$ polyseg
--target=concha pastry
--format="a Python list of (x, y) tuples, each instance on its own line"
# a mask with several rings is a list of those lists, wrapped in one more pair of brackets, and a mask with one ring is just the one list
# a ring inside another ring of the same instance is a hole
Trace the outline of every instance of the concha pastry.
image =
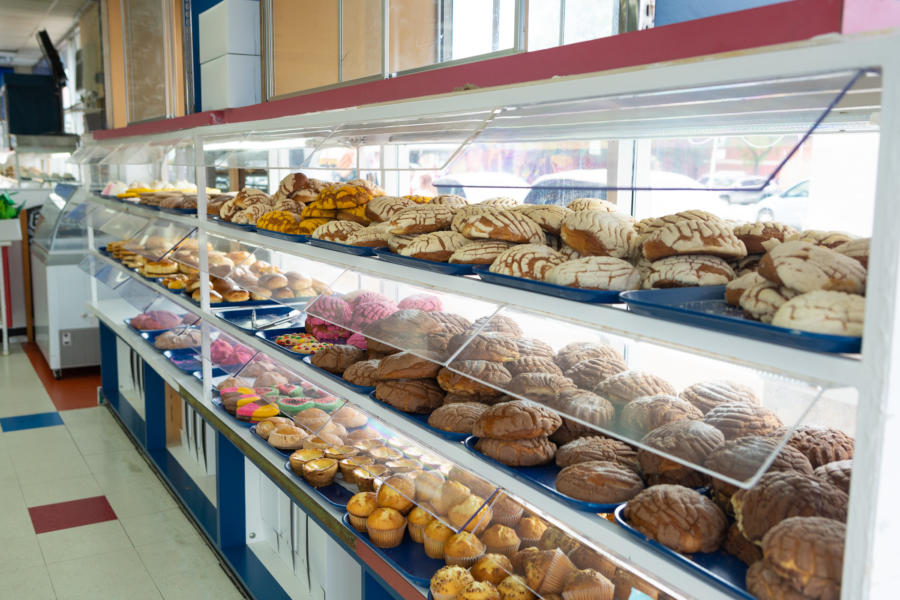
[(293, 173), (284, 177), (281, 181), (278, 189), (274, 195), (274, 201), (291, 198), (300, 191), (310, 189), (310, 183), (308, 177), (302, 173)]
[(611, 256), (617, 258), (629, 257), (633, 241), (637, 234), (629, 217), (618, 213), (593, 210), (586, 210), (573, 212), (565, 217), (562, 223), (560, 234), (565, 243), (583, 255)]
[(746, 584), (747, 590), (752, 596), (761, 600), (808, 600), (808, 598), (799, 591), (786, 579), (781, 576), (767, 561), (757, 560), (748, 567), (746, 578)]
[(736, 278), (726, 284), (725, 295), (725, 301), (732, 306), (740, 306), (740, 299), (743, 293), (748, 289), (759, 284), (769, 282), (755, 271), (750, 271), (736, 277)]
[(697, 220), (690, 220), (668, 224), (649, 235), (643, 243), (643, 255), (652, 262), (673, 255), (693, 255), (698, 254), (718, 256), (728, 259), (739, 259), (747, 255), (747, 250), (728, 225), (722, 223)]
[(558, 285), (589, 289), (622, 291), (640, 288), (642, 277), (641, 271), (625, 260), (606, 256), (591, 256), (578, 259), (566, 261), (550, 269), (546, 274), (544, 280), (550, 283)]
[(856, 238), (852, 236), (841, 232), (821, 230), (805, 230), (790, 237), (787, 241), (795, 241), (808, 242), (818, 246), (833, 249)]
[[(387, 243), (390, 250), (396, 254), (399, 254), (402, 250), (404, 248), (416, 238), (416, 235), (396, 235), (392, 234), (387, 238)], [(390, 229), (389, 221), (388, 223), (388, 228)]]
[(357, 207), (366, 204), (375, 196), (383, 195), (383, 191), (365, 180), (358, 179), (343, 183), (336, 183), (325, 186), (319, 193), (316, 201), (325, 209), (335, 209), (339, 210)]
[(453, 336), (450, 340), (447, 348), (450, 353), (456, 353), (455, 360), (482, 360), (494, 362), (507, 362), (512, 361), (520, 357), (515, 338), (499, 333), (488, 333), (482, 332), (472, 336), (467, 331)]
[(513, 246), (513, 243), (496, 240), (479, 240), (475, 241), (467, 239), (467, 244), (457, 249), (449, 258), (447, 262), (462, 264), (473, 264), (490, 265), (500, 254)]
[(292, 212), (277, 210), (272, 210), (259, 217), (256, 224), (258, 229), (261, 229), (291, 234), (299, 232), (300, 216)]
[(487, 212), (477, 213), (458, 223), (459, 233), (470, 239), (488, 239), (527, 244), (543, 244), (545, 240), (543, 231), (537, 223), (520, 212), (509, 210), (498, 209)]
[(821, 480), (825, 481), (834, 485), (849, 494), (850, 485), (852, 474), (852, 460), (840, 460), (824, 464), (818, 467), (814, 471), (814, 475)]
[(642, 479), (634, 471), (615, 462), (601, 461), (587, 461), (564, 467), (557, 476), (555, 486), (558, 491), (572, 498), (586, 502), (617, 503), (628, 501), (645, 488)]
[(569, 388), (560, 391), (556, 397), (547, 401), (547, 405), (559, 412), (562, 417), (562, 425), (551, 436), (552, 441), (558, 444), (566, 444), (580, 437), (595, 435), (598, 428), (605, 429), (611, 428), (615, 422), (615, 407), (607, 400), (589, 391)]
[(575, 389), (575, 384), (565, 376), (546, 373), (523, 373), (512, 378), (505, 391), (517, 396), (543, 403), (547, 403), (555, 399), (563, 389)]
[(489, 406), (478, 402), (457, 402), (443, 405), (430, 414), (428, 421), (429, 426), (446, 431), (471, 434), (473, 426), (477, 420)]
[(563, 375), (562, 371), (552, 359), (529, 356), (525, 356), (503, 364), (513, 377), (523, 373), (548, 373), (558, 375)]
[[(681, 459), (689, 464), (702, 465), (710, 453), (725, 441), (723, 434), (716, 428), (695, 420), (681, 420), (668, 423), (652, 430), (642, 438), (641, 444), (660, 450), (666, 454)], [(650, 450), (639, 449), (638, 456), (643, 476), (650, 485), (665, 483), (677, 484), (689, 487), (699, 487), (708, 483), (708, 476), (690, 467)]]
[(637, 452), (633, 447), (617, 439), (600, 436), (578, 438), (559, 447), (556, 457), (556, 466), (563, 467), (591, 460), (614, 461), (639, 473), (639, 464)]
[(555, 359), (557, 363), (564, 372), (570, 369), (579, 362), (593, 358), (607, 358), (624, 363), (624, 358), (621, 353), (611, 346), (604, 344), (600, 344), (589, 342), (573, 342), (565, 346), (558, 351)]
[(786, 443), (803, 453), (810, 461), (814, 469), (831, 462), (852, 459), (854, 450), (854, 439), (843, 431), (831, 427), (811, 425), (798, 426)]
[(660, 395), (640, 397), (628, 403), (622, 408), (619, 419), (620, 427), (636, 436), (643, 436), (660, 426), (676, 421), (702, 418), (702, 413), (691, 404), (673, 395), (659, 394)]
[(798, 295), (780, 306), (772, 318), (772, 324), (781, 327), (825, 334), (859, 337), (863, 334), (865, 314), (865, 298), (861, 295), (835, 291), (823, 291), (819, 290)]
[(519, 203), (515, 199), (507, 197), (495, 197), (480, 201), (479, 206), (509, 208), (517, 206)]
[(240, 224), (255, 224), (259, 218), (271, 210), (271, 205), (260, 203), (241, 210), (234, 214), (231, 220), (233, 223)]
[(762, 550), (764, 559), (779, 575), (787, 580), (807, 598), (839, 598), (842, 579), (846, 528), (842, 522), (820, 517), (791, 517), (774, 526), (762, 539)]
[(521, 328), (515, 320), (504, 315), (496, 315), (477, 318), (468, 330), (472, 333), (478, 332), (489, 333), (496, 333), (508, 335), (514, 337), (521, 337), (523, 334)]
[(871, 238), (859, 238), (844, 243), (834, 247), (834, 251), (857, 260), (863, 267), (868, 267), (868, 261)]
[(416, 379), (414, 380), (391, 380), (378, 382), (376, 386), (375, 398), (385, 403), (404, 412), (428, 414), (443, 404), (444, 392), (430, 379)]
[(749, 287), (742, 293), (739, 303), (746, 316), (764, 323), (770, 323), (779, 308), (790, 299), (796, 296), (797, 292), (788, 288), (781, 287), (763, 278), (763, 281)]
[(496, 404), (483, 413), (473, 427), (473, 434), (479, 437), (496, 439), (515, 440), (532, 439), (541, 436), (549, 436), (561, 425), (559, 414), (535, 402), (518, 400)]
[(437, 376), (437, 382), (444, 391), (477, 395), (496, 396), (502, 394), (497, 388), (503, 389), (511, 379), (511, 375), (500, 363), (483, 360), (456, 360), (440, 370)]
[(488, 438), (481, 438), (476, 442), (475, 449), (480, 452), (508, 466), (535, 466), (549, 463), (553, 460), (556, 450), (556, 446), (545, 435), (529, 439), (507, 440)]
[(475, 205), (462, 206), (464, 207), (457, 208), (452, 220), (450, 230), (460, 232), (463, 225), (475, 216), (479, 215), (492, 213), (495, 209), (489, 206)]
[(539, 244), (519, 244), (499, 254), (490, 267), (491, 272), (500, 274), (537, 280), (543, 280), (546, 274), (551, 268), (564, 262), (563, 256), (559, 253), (546, 246)]
[(752, 404), (759, 404), (759, 399), (750, 387), (734, 382), (723, 380), (715, 381), (699, 382), (684, 389), (679, 395), (682, 399), (686, 400), (698, 408), (705, 414), (720, 404), (732, 402), (744, 402)]
[(419, 235), (400, 251), (401, 255), (432, 261), (445, 262), (458, 250), (471, 242), (459, 233), (451, 231), (435, 231), (435, 232)]
[(380, 196), (369, 201), (366, 205), (365, 214), (371, 221), (379, 223), (388, 221), (397, 213), (404, 209), (416, 205), (413, 201), (405, 198), (392, 196)]
[(464, 198), (455, 194), (443, 194), (433, 197), (430, 203), (436, 205), (444, 205), (456, 208), (460, 208), (468, 205), (468, 201)]
[(657, 217), (646, 218), (639, 221), (635, 224), (635, 228), (642, 237), (646, 237), (655, 231), (664, 227), (669, 224), (683, 221), (696, 220), (707, 222), (711, 222), (724, 223), (724, 220), (713, 214), (702, 210), (695, 209)]
[(727, 531), (728, 523), (725, 515), (721, 509), (707, 497), (687, 487), (665, 484), (648, 487), (626, 503), (623, 515), (633, 527), (645, 535), (674, 550), (681, 553), (712, 552), (718, 549)]
[(776, 222), (755, 222), (734, 226), (733, 231), (737, 238), (743, 242), (747, 250), (748, 254), (764, 254), (767, 250), (763, 243), (772, 239), (782, 242), (793, 237), (798, 233), (796, 229), (788, 225)]
[(751, 565), (758, 561), (762, 561), (762, 552), (758, 545), (751, 542), (745, 537), (736, 523), (732, 523), (729, 528), (725, 539), (722, 546), (724, 551), (735, 556), (747, 565)]
[(593, 210), (605, 212), (616, 212), (619, 207), (615, 204), (605, 200), (597, 198), (574, 198), (567, 206), (568, 210), (577, 211)]
[(515, 337), (514, 340), (520, 356), (524, 357), (541, 358), (553, 360), (554, 355), (553, 348), (548, 344), (536, 338), (529, 338)]
[(646, 396), (651, 396), (663, 394), (675, 396), (677, 392), (669, 382), (653, 374), (645, 372), (632, 370), (633, 371), (625, 371), (609, 377), (595, 386), (593, 391), (611, 402), (618, 407), (624, 406), (636, 399)]
[(802, 241), (788, 241), (774, 248), (761, 259), (758, 271), (761, 275), (778, 285), (790, 288), (802, 293), (821, 290), (840, 291), (861, 294), (865, 293), (866, 269), (856, 260), (827, 248)]
[(716, 406), (702, 416), (703, 421), (717, 428), (722, 431), (726, 439), (731, 440), (747, 435), (767, 435), (776, 431), (783, 425), (781, 421), (775, 413), (762, 405), (745, 402), (728, 402)]
[(342, 243), (346, 243), (348, 237), (353, 233), (364, 228), (361, 224), (351, 221), (341, 220), (343, 221), (331, 221), (317, 227), (312, 235), (312, 238)]
[(570, 212), (570, 209), (555, 205), (534, 205), (526, 204), (516, 208), (520, 212), (538, 224), (546, 233), (558, 235), (564, 218)]
[(612, 376), (627, 371), (627, 366), (624, 361), (618, 357), (612, 356), (604, 356), (581, 361), (566, 371), (565, 375), (569, 378), (580, 388), (588, 390), (593, 389), (602, 382)]
[(391, 233), (397, 235), (419, 234), (448, 229), (453, 219), (453, 210), (449, 206), (426, 204), (417, 204), (395, 213), (389, 220)]
[(347, 236), (344, 243), (349, 245), (371, 247), (384, 247), (388, 246), (388, 241), (392, 234), (388, 231), (388, 226), (382, 223), (377, 223), (354, 231)]
[(642, 287), (649, 289), (720, 285), (725, 285), (735, 277), (734, 272), (728, 263), (720, 257), (705, 255), (681, 255), (664, 258), (650, 263), (643, 282)]

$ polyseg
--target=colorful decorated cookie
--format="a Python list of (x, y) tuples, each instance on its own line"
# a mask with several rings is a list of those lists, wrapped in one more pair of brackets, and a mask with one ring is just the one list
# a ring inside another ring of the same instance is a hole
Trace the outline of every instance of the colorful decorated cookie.
[(238, 407), (236, 414), (237, 418), (244, 421), (248, 421), (256, 423), (279, 414), (279, 407), (275, 404), (262, 404), (255, 402), (249, 402)]
[(314, 354), (321, 349), (333, 344), (330, 342), (312, 340), (310, 341), (305, 341), (291, 347), (290, 351), (300, 354)]
[(253, 389), (245, 387), (232, 387), (230, 388), (224, 388), (220, 390), (220, 395), (223, 408), (231, 414), (235, 414), (239, 402), (243, 400), (254, 401), (260, 399)]
[(317, 340), (312, 334), (300, 332), (293, 333), (289, 333), (280, 335), (275, 338), (275, 343), (281, 346), (289, 348), (306, 342), (316, 342)]

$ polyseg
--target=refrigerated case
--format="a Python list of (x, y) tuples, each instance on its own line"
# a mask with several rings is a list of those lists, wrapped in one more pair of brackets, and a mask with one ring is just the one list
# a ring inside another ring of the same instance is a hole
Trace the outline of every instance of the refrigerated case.
[[(200, 189), (208, 167), (267, 169), (271, 192), (286, 173), (297, 170), (324, 180), (371, 179), (391, 194), (452, 191), (473, 199), (488, 195), (517, 195), (531, 203), (564, 205), (573, 197), (602, 197), (639, 219), (699, 208), (734, 221), (754, 221), (770, 214), (805, 229), (834, 229), (872, 238), (864, 336), (852, 347), (826, 348), (795, 331), (776, 339), (774, 330), (742, 331), (729, 325), (691, 322), (618, 304), (585, 303), (551, 293), (500, 285), (470, 275), (458, 277), (376, 257), (349, 254), (200, 218), (160, 214), (143, 207), (92, 197), (94, 206), (144, 220), (144, 227), (171, 233), (165, 254), (190, 237), (200, 249), (241, 250), (282, 270), (307, 272), (325, 283), (327, 292), (301, 303), (283, 301), (282, 315), (297, 309), (350, 335), (357, 334), (434, 362), (447, 376), (472, 378), (489, 394), (537, 401), (578, 426), (649, 451), (646, 427), (630, 417), (597, 421), (526, 389), (468, 370), (453, 360), (478, 346), (478, 330), (468, 330), (449, 353), (436, 352), (421, 335), (412, 335), (402, 320), (375, 331), (351, 312), (333, 310), (334, 301), (372, 291), (392, 306), (424, 293), (445, 312), (490, 331), (515, 324), (521, 338), (542, 341), (554, 354), (573, 342), (613, 347), (630, 370), (646, 371), (665, 381), (670, 396), (700, 381), (727, 379), (742, 385), (773, 415), (772, 444), (740, 473), (677, 453), (663, 453), (671, 462), (740, 490), (754, 487), (798, 427), (826, 425), (851, 436), (865, 430), (867, 442), (855, 448), (847, 534), (842, 597), (879, 597), (897, 576), (876, 550), (897, 524), (890, 511), (891, 485), (883, 460), (894, 443), (892, 413), (895, 397), (892, 371), (898, 244), (889, 231), (897, 216), (895, 163), (900, 135), (897, 37), (873, 36), (859, 39), (817, 43), (618, 73), (565, 79), (500, 90), (482, 90), (438, 98), (199, 129), (192, 157)], [(122, 298), (135, 298), (135, 285), (150, 295), (129, 305), (144, 311), (158, 296), (200, 315), (205, 333), (196, 360), (203, 388), (192, 396), (195, 406), (213, 407), (214, 366), (209, 346), (223, 332), (267, 358), (288, 365), (299, 377), (345, 400), (448, 461), (478, 475), (534, 512), (599, 552), (663, 597), (748, 597), (741, 576), (704, 573), (701, 558), (675, 555), (596, 514), (613, 509), (575, 502), (538, 475), (503, 465), (481, 454), (477, 440), (449, 440), (425, 422), (335, 378), (266, 342), (266, 337), (227, 321), (201, 292), (199, 305), (122, 270), (114, 285)], [(116, 265), (94, 252), (85, 270), (106, 277)], [(150, 138), (117, 140), (118, 151), (154, 143)], [(805, 198), (787, 192), (808, 180)]]

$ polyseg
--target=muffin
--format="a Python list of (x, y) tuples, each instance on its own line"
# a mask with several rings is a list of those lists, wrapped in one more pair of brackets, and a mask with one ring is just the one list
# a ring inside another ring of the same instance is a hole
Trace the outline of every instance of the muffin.
[(508, 557), (501, 554), (493, 554), (489, 553), (480, 558), (470, 569), (472, 576), (478, 581), (487, 581), (495, 585), (499, 584), (506, 578), (513, 573), (513, 566)]
[(402, 542), (406, 526), (406, 519), (400, 512), (391, 508), (378, 507), (368, 517), (366, 521), (366, 527), (370, 539), (375, 546), (381, 548), (392, 548), (397, 546)]
[(338, 461), (330, 458), (319, 458), (307, 462), (302, 465), (302, 476), (308, 483), (314, 487), (323, 487), (332, 484), (338, 469)]
[(565, 583), (571, 574), (577, 571), (573, 563), (561, 550), (557, 549), (541, 551), (530, 556), (525, 561), (524, 568), (525, 578), (529, 587), (540, 594), (559, 593), (563, 591)]
[(488, 553), (492, 553), (510, 556), (518, 551), (521, 541), (515, 530), (509, 527), (498, 523), (490, 526), (482, 535), (481, 538), (485, 545)]
[(377, 482), (380, 489), (382, 479), (390, 476), (390, 471), (386, 466), (378, 464), (372, 464), (370, 465), (360, 466), (353, 470), (352, 477), (356, 484), (359, 491), (375, 491)]
[(343, 477), (345, 482), (352, 484), (357, 483), (352, 472), (358, 467), (371, 465), (375, 462), (371, 457), (365, 456), (354, 456), (339, 461), (339, 468), (340, 472)]
[(392, 508), (404, 514), (408, 513), (413, 507), (413, 499), (415, 496), (415, 490), (414, 483), (407, 477), (399, 475), (394, 475), (384, 480), (383, 486), (378, 489), (377, 498), (378, 506), (383, 507)]
[(367, 532), (367, 519), (377, 507), (375, 494), (371, 492), (361, 492), (354, 495), (347, 503), (347, 511), (349, 515), (349, 520), (352, 526), (358, 531), (363, 532)]
[(444, 554), (443, 549), (446, 542), (455, 532), (444, 522), (436, 518), (427, 524), (423, 533), (423, 539), (426, 555), (431, 558), (438, 559), (444, 558)]
[(446, 515), (452, 507), (464, 501), (471, 493), (469, 488), (460, 482), (454, 481), (445, 481), (441, 486), (439, 493), (434, 496), (431, 501), (433, 505), (439, 514)]
[(407, 516), (408, 528), (409, 533), (412, 540), (417, 543), (425, 543), (423, 538), (425, 527), (436, 517), (420, 506), (416, 506), (411, 510)]
[(492, 583), (485, 581), (476, 581), (469, 584), (457, 598), (457, 600), (500, 600), (500, 595), (497, 589)]
[(527, 586), (523, 577), (516, 575), (510, 575), (501, 581), (497, 586), (498, 591), (500, 594), (500, 600), (535, 600), (535, 596)]
[(478, 535), (486, 529), (492, 518), (492, 512), (491, 508), (482, 497), (474, 495), (470, 495), (462, 502), (452, 507), (448, 514), (448, 519), (450, 523), (454, 528), (472, 532)]
[(594, 570), (586, 569), (573, 572), (566, 581), (562, 593), (563, 600), (613, 600), (615, 589), (613, 583), (602, 574)]
[(521, 547), (535, 546), (537, 545), (548, 526), (543, 520), (537, 517), (524, 517), (519, 522), (516, 528), (516, 533), (521, 538)]
[(441, 568), (431, 577), (430, 588), (431, 594), (434, 600), (454, 600), (470, 583), (474, 582), (474, 578), (465, 568), (454, 565), (449, 565)]
[(502, 492), (499, 492), (492, 505), (493, 515), (493, 519), (492, 523), (497, 523), (515, 528), (521, 519), (524, 512), (524, 507)]
[(454, 564), (468, 567), (474, 564), (482, 557), (485, 552), (485, 546), (475, 535), (469, 532), (464, 531), (451, 535), (446, 541), (443, 548), (444, 558), (447, 564)]
[(434, 471), (426, 471), (416, 477), (414, 481), (417, 502), (431, 502), (440, 492), (441, 487), (445, 481), (443, 476), (440, 472)]
[(323, 456), (323, 451), (316, 449), (299, 449), (292, 453), (289, 458), (289, 463), (292, 471), (299, 476), (303, 476), (303, 465), (307, 462), (324, 457)]
[(533, 545), (520, 550), (511, 557), (510, 560), (516, 573), (523, 573), (527, 561), (533, 556), (542, 551)]
[(344, 445), (342, 446), (335, 446), (327, 448), (324, 451), (325, 457), (334, 459), (338, 461), (353, 457), (359, 454), (359, 450), (351, 446)]

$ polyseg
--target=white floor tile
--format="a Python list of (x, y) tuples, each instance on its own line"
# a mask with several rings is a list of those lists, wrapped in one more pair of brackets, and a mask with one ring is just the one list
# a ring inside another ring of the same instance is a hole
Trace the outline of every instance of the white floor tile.
[(38, 566), (43, 567), (45, 562), (35, 535), (21, 537), (9, 538), (0, 533), (0, 574), (12, 571), (17, 571)]
[(106, 424), (118, 427), (108, 408), (104, 406), (95, 406), (93, 407), (62, 411), (60, 415), (67, 427), (71, 430), (84, 426), (106, 425)]
[(161, 579), (154, 578), (165, 600), (195, 600), (199, 598), (214, 598), (218, 600), (241, 600), (245, 597), (221, 569), (216, 568), (197, 573), (184, 572), (170, 575)]
[(106, 492), (117, 489), (141, 487), (160, 483), (147, 464), (135, 449), (90, 455), (84, 458), (101, 488)]
[(63, 455), (57, 455), (50, 459), (41, 461), (36, 459), (32, 464), (14, 461), (14, 466), (20, 483), (24, 485), (30, 483), (51, 483), (62, 478), (78, 476), (91, 476), (87, 465), (80, 454), (75, 449), (74, 453)]
[(125, 599), (129, 600), (151, 598), (157, 599), (161, 597), (154, 583), (134, 549), (130, 548), (103, 555), (92, 556), (50, 564), (48, 569), (54, 590), (60, 600), (78, 600), (82, 598)]
[(92, 475), (88, 474), (74, 477), (65, 477), (57, 479), (50, 483), (45, 481), (24, 483), (20, 485), (26, 506), (31, 507), (57, 503), (103, 495), (102, 491)]
[(0, 490), (0, 528), (0, 536), (7, 538), (29, 537), (35, 535), (33, 526), (21, 492), (18, 483), (5, 485)]
[(136, 515), (127, 515), (119, 518), (134, 547), (138, 547), (174, 539), (187, 540), (193, 540), (199, 535), (186, 516), (182, 512), (178, 507), (155, 513)]
[(79, 451), (85, 456), (95, 454), (133, 450), (134, 446), (122, 430), (116, 425), (102, 425), (75, 429), (71, 430), (71, 434)]
[(57, 597), (54, 592), (46, 566), (41, 565), (21, 569), (14, 571), (7, 571), (0, 573), (0, 590), (5, 598), (13, 598), (17, 600), (55, 600)]
[(176, 503), (165, 488), (158, 481), (142, 487), (117, 488), (107, 491), (105, 495), (116, 514), (120, 518), (136, 515), (156, 513), (176, 507)]
[(158, 581), (173, 574), (186, 572), (197, 573), (218, 568), (218, 561), (213, 553), (199, 537), (193, 540), (184, 541), (177, 539), (173, 539), (140, 547), (136, 549), (142, 561), (154, 580)]
[(79, 558), (104, 554), (119, 550), (132, 548), (131, 542), (118, 520), (110, 521), (39, 534), (37, 538), (46, 563), (50, 564)]

